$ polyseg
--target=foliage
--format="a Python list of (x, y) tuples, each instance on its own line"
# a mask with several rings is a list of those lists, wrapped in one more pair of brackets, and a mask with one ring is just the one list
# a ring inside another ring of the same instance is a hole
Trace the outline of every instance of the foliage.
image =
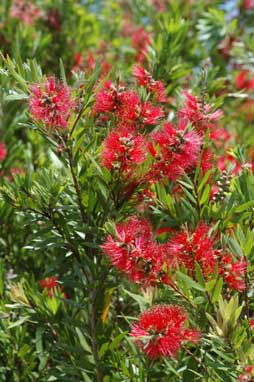
[(121, 1), (35, 0), (3, 0), (0, 5), (0, 116), (0, 381), (28, 382), (39, 381), (97, 382), (214, 381), (252, 381), (254, 373), (254, 306), (253, 283), (254, 244), (254, 140), (251, 128), (254, 120), (253, 23), (253, 1), (211, 1), (125, 0)]

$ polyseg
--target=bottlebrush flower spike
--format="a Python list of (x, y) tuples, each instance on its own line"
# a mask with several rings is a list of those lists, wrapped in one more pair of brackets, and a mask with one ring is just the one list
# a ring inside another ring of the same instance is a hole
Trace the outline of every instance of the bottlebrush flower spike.
[(138, 85), (146, 87), (149, 87), (151, 83), (152, 82), (154, 81), (151, 74), (141, 66), (136, 64), (133, 69), (132, 72), (132, 74), (137, 80)]
[(240, 292), (246, 289), (245, 277), (245, 273), (247, 268), (247, 263), (243, 258), (238, 261), (234, 261), (231, 255), (227, 254), (227, 255), (222, 256), (220, 263), (219, 272), (224, 278), (225, 282), (227, 283), (229, 287)]
[(168, 245), (168, 252), (175, 258), (175, 262), (179, 265), (184, 265), (188, 271), (192, 274), (195, 268), (195, 262), (199, 263), (200, 266), (204, 275), (208, 276), (208, 275), (213, 273), (214, 271), (217, 259), (217, 250), (214, 249), (214, 243), (212, 239), (208, 236), (208, 232), (210, 228), (205, 223), (201, 222), (194, 232), (183, 231), (175, 235), (170, 241)]
[(242, 70), (237, 76), (235, 80), (236, 88), (240, 90), (245, 89), (249, 90), (253, 90), (254, 88), (254, 75), (251, 75), (249, 71), (247, 70)]
[(43, 123), (49, 128), (53, 129), (54, 128), (67, 128), (68, 120), (70, 116), (71, 110), (75, 105), (71, 98), (71, 93), (69, 88), (62, 83), (57, 81), (54, 77), (48, 77), (44, 83), (38, 84), (34, 84), (31, 86), (30, 107), (30, 113), (34, 119)]
[(103, 88), (99, 90), (95, 97), (95, 101), (94, 108), (95, 113), (103, 113), (114, 112), (118, 118), (118, 122), (121, 123), (122, 121), (126, 122), (131, 121), (131, 122), (136, 120), (139, 114), (140, 106), (140, 99), (137, 91), (127, 90), (121, 85), (118, 89), (109, 81), (107, 81)]
[(160, 107), (152, 105), (151, 102), (147, 101), (148, 102), (143, 103), (141, 108), (140, 117), (143, 123), (147, 125), (154, 125), (158, 124), (159, 120), (164, 116), (164, 112), (163, 111)]
[(166, 90), (163, 83), (160, 81), (155, 81), (150, 73), (147, 71), (142, 67), (138, 65), (135, 65), (132, 72), (133, 75), (137, 80), (138, 85), (146, 87), (149, 92), (155, 94), (156, 100), (161, 103), (167, 102)]
[(11, 8), (10, 13), (11, 17), (19, 19), (22, 22), (27, 25), (32, 25), (37, 19), (41, 17), (42, 14), (39, 8), (37, 8), (33, 2), (29, 0), (15, 0)]
[(65, 294), (64, 292), (64, 286), (61, 286), (58, 281), (58, 278), (55, 276), (51, 276), (53, 277), (48, 277), (39, 281), (39, 284), (42, 289), (47, 289), (48, 295), (49, 297), (53, 297), (56, 293), (56, 292), (60, 292), (63, 293), (63, 297), (66, 298), (67, 298), (66, 292)]
[(132, 46), (136, 51), (137, 52), (136, 57), (136, 61), (141, 63), (141, 62), (145, 61), (148, 50), (149, 45), (151, 44), (151, 37), (149, 33), (145, 31), (144, 27), (139, 27), (132, 35)]
[(220, 156), (217, 160), (217, 168), (218, 168), (220, 172), (226, 171), (228, 166), (230, 169), (230, 171), (231, 173), (236, 175), (237, 174), (241, 171), (241, 164), (236, 160), (238, 159), (234, 158), (231, 154), (227, 154)]
[(103, 88), (99, 90), (95, 96), (95, 99), (94, 110), (97, 114), (98, 113), (112, 112), (115, 108), (117, 101), (117, 91), (116, 89), (110, 81), (106, 81), (106, 82)]
[(243, 5), (246, 10), (248, 10), (254, 8), (254, 0), (244, 0), (244, 1)]
[(139, 96), (137, 92), (132, 90), (126, 90), (124, 91), (119, 93), (118, 98), (118, 104), (116, 108), (116, 114), (119, 120), (122, 121), (131, 121), (131, 122), (136, 120), (139, 114), (140, 104), (140, 100)]
[(145, 149), (145, 143), (144, 139), (142, 135), (138, 135), (133, 128), (128, 128), (126, 127), (122, 129), (116, 129), (111, 132), (108, 136), (103, 143), (103, 147), (101, 156), (102, 160), (102, 164), (109, 169), (113, 168), (131, 175), (135, 170), (136, 165), (141, 163), (145, 160), (146, 156)]
[[(167, 122), (162, 130), (152, 133), (151, 137), (152, 141), (149, 145), (148, 149), (151, 155), (154, 156), (155, 160), (147, 174), (147, 179), (154, 181), (163, 180), (165, 177), (171, 180), (174, 180), (181, 176), (184, 171), (188, 171), (192, 166), (196, 165), (200, 151), (202, 142), (202, 138), (194, 131), (188, 131), (174, 128), (174, 126)], [(158, 145), (155, 147), (154, 143)]]
[(59, 285), (58, 282), (58, 278), (55, 276), (51, 276), (53, 277), (48, 277), (39, 281), (39, 284), (41, 288), (46, 289), (52, 289), (58, 286)]
[(150, 224), (145, 219), (141, 219), (134, 216), (125, 223), (117, 224), (115, 237), (108, 235), (104, 243), (101, 247), (104, 253), (111, 261), (116, 268), (126, 274), (131, 281), (141, 283), (143, 287), (160, 282), (168, 282), (167, 276), (163, 270), (163, 266), (165, 266), (165, 249), (164, 245), (158, 245), (153, 238), (153, 233)]
[(187, 318), (186, 312), (178, 306), (170, 305), (157, 305), (142, 313), (139, 318), (137, 323), (132, 326), (130, 335), (135, 338), (136, 345), (150, 358), (153, 359), (160, 357), (175, 357), (183, 344), (188, 341), (196, 343), (200, 337), (200, 331), (192, 329), (190, 330), (185, 328), (185, 325)]
[(7, 149), (4, 143), (0, 142), (0, 161), (3, 161), (7, 155)]
[(218, 120), (223, 114), (221, 110), (217, 110), (211, 113), (211, 106), (207, 104), (202, 106), (197, 97), (192, 95), (185, 91), (184, 95), (186, 100), (185, 104), (183, 108), (179, 110), (178, 114), (179, 118), (179, 124), (184, 127), (189, 123), (196, 128), (198, 132), (204, 133), (208, 129), (213, 127), (214, 122)]

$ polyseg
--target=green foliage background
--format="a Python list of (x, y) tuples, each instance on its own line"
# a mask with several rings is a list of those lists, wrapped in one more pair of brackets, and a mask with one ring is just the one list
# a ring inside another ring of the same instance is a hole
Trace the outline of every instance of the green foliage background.
[[(217, 1), (168, 1), (165, 12), (160, 13), (146, 0), (106, 1), (48, 0), (33, 2), (42, 10), (44, 17), (36, 21), (34, 25), (26, 25), (10, 16), (11, 1), (2, 0), (0, 6), (0, 40), (2, 57), (0, 71), (0, 141), (5, 142), (9, 153), (1, 164), (0, 238), (0, 382), (58, 381), (84, 382), (203, 381), (236, 381), (244, 366), (254, 362), (253, 337), (246, 314), (246, 296), (234, 294), (228, 295), (216, 273), (213, 280), (205, 282), (197, 268), (195, 282), (182, 271), (178, 273), (176, 282), (192, 304), (182, 299), (177, 292), (164, 288), (143, 293), (137, 286), (131, 284), (110, 265), (100, 249), (106, 234), (114, 229), (114, 224), (135, 213), (135, 206), (125, 190), (125, 186), (114, 179), (111, 173), (99, 164), (101, 143), (109, 131), (96, 126), (90, 112), (94, 97), (93, 87), (98, 81), (101, 57), (96, 53), (104, 40), (106, 47), (106, 57), (112, 67), (108, 77), (115, 80), (130, 81), (135, 55), (130, 36), (125, 37), (120, 33), (126, 13), (135, 25), (142, 26), (152, 34), (152, 44), (149, 49), (147, 65), (155, 78), (166, 83), (168, 96), (174, 99), (169, 111), (176, 119), (176, 111), (182, 103), (181, 90), (187, 87), (193, 89), (194, 94), (201, 98), (206, 74), (206, 101), (224, 110), (223, 124), (235, 137), (231, 151), (241, 164), (251, 161), (254, 144), (253, 124), (240, 109), (245, 98), (253, 99), (253, 94), (236, 90), (234, 83), (238, 65), (253, 71), (254, 44), (253, 39), (253, 10), (247, 11), (240, 2), (233, 3)], [(180, 183), (184, 196), (180, 201), (173, 196), (171, 184), (155, 185), (156, 204), (149, 212), (155, 227), (165, 226), (178, 227), (185, 223), (194, 228), (200, 220), (212, 221), (223, 235), (224, 244), (238, 257), (245, 256), (250, 262), (248, 276), (251, 287), (248, 293), (250, 312), (254, 312), (252, 278), (254, 250), (253, 208), (254, 204), (254, 176), (247, 168), (233, 178), (230, 191), (222, 203), (211, 204), (209, 200), (210, 191), (197, 168), (195, 177), (185, 175)], [(183, 304), (190, 315), (190, 322), (201, 327), (203, 338), (198, 348), (188, 347), (179, 354), (178, 359), (164, 359), (151, 363), (137, 349), (128, 335), (130, 326), (142, 310), (156, 302)], [(59, 156), (57, 141), (30, 122), (28, 108), (29, 86), (52, 74), (71, 85), (80, 101), (82, 115), (65, 151)], [(85, 58), (89, 51), (98, 55), (98, 62), (92, 74), (72, 73), (75, 55), (81, 53)], [(55, 274), (64, 286), (67, 297), (61, 292), (51, 298), (39, 288), (38, 281)], [(220, 50), (221, 43), (233, 37), (237, 42), (230, 51), (230, 58), (224, 57)], [(57, 11), (61, 29), (54, 29), (47, 19), (48, 11)], [(211, 172), (217, 181), (221, 175), (215, 167)], [(23, 169), (19, 175), (10, 175), (13, 168)]]

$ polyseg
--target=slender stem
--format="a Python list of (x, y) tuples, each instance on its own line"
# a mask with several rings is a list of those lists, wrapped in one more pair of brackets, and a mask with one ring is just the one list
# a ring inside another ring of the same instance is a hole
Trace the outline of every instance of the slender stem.
[(83, 105), (80, 110), (74, 123), (70, 132), (69, 138), (70, 136), (70, 139), (72, 135), (81, 117), (85, 107), (85, 105)]
[(97, 382), (101, 382), (103, 378), (103, 377), (100, 366), (100, 360), (99, 356), (97, 339), (96, 328), (97, 319), (96, 302), (98, 289), (94, 288), (91, 293), (91, 299), (92, 307), (90, 324), (91, 328), (92, 344), (92, 348), (95, 365), (96, 371)]
[(73, 181), (74, 186), (76, 193), (78, 201), (79, 208), (83, 223), (85, 224), (87, 223), (85, 211), (83, 206), (82, 199), (81, 191), (77, 178), (75, 174), (73, 162), (73, 156), (72, 152), (70, 148), (67, 148), (67, 151), (70, 169)]
[(174, 291), (178, 293), (181, 297), (187, 301), (192, 307), (196, 309), (197, 308), (196, 305), (194, 305), (190, 299), (180, 290), (177, 287), (174, 283), (171, 283), (170, 286)]
[(197, 188), (196, 181), (194, 181), (194, 189), (197, 206), (197, 208), (199, 219), (201, 216), (201, 207), (199, 201), (198, 192)]

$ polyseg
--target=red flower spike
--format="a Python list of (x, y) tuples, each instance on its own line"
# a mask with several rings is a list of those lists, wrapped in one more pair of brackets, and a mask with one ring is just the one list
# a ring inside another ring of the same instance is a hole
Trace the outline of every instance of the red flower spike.
[(166, 282), (167, 280), (164, 269), (166, 260), (169, 265), (170, 259), (165, 259), (165, 244), (158, 245), (154, 239), (150, 224), (144, 219), (140, 219), (133, 215), (126, 223), (118, 224), (116, 226), (116, 234), (113, 238), (110, 234), (101, 247), (104, 253), (111, 261), (116, 268), (126, 274), (131, 281), (141, 283), (143, 287), (156, 284), (158, 282)]
[(7, 149), (4, 143), (0, 142), (0, 161), (2, 161), (6, 158), (7, 154)]
[(219, 272), (224, 278), (225, 282), (227, 283), (229, 287), (240, 292), (246, 289), (245, 278), (245, 274), (247, 266), (247, 262), (242, 259), (238, 261), (234, 262), (234, 261), (231, 255), (227, 254), (222, 257), (220, 261)]
[(132, 326), (130, 335), (135, 338), (136, 345), (150, 358), (153, 359), (160, 357), (175, 357), (183, 344), (187, 341), (196, 342), (200, 339), (200, 332), (197, 330), (192, 329), (192, 330), (185, 329), (185, 323), (187, 319), (186, 313), (181, 307), (170, 305), (157, 305), (142, 313), (139, 318), (137, 323)]
[(171, 240), (168, 245), (168, 252), (175, 258), (175, 262), (179, 265), (184, 265), (187, 270), (192, 274), (195, 268), (195, 262), (199, 263), (200, 266), (204, 275), (207, 276), (213, 273), (215, 268), (217, 256), (217, 251), (213, 247), (214, 243), (212, 239), (208, 236), (209, 226), (202, 222), (196, 229), (193, 233), (187, 231), (183, 231), (175, 235)]
[(138, 65), (135, 65), (132, 72), (133, 75), (137, 80), (138, 85), (146, 87), (149, 92), (154, 94), (156, 98), (157, 102), (163, 103), (167, 102), (166, 90), (163, 83), (160, 81), (156, 81), (153, 79), (151, 74), (142, 67)]
[(254, 76), (250, 74), (251, 73), (247, 70), (242, 70), (237, 76), (235, 80), (235, 84), (237, 89), (242, 90), (242, 89), (253, 90), (254, 88)]
[(163, 111), (160, 107), (151, 105), (151, 102), (147, 101), (148, 102), (143, 103), (141, 107), (140, 117), (143, 123), (147, 125), (154, 125), (158, 124), (160, 119), (164, 116), (164, 112)]
[(204, 174), (213, 167), (213, 163), (214, 155), (209, 149), (205, 149), (202, 154), (200, 166), (201, 169), (203, 174)]
[(152, 75), (141, 66), (137, 65), (135, 65), (132, 71), (132, 74), (137, 80), (138, 85), (146, 87), (148, 87), (151, 83), (152, 80), (153, 82)]
[(137, 51), (136, 58), (137, 62), (141, 62), (145, 61), (148, 50), (148, 48), (151, 43), (151, 38), (149, 33), (147, 33), (143, 27), (141, 27), (135, 31), (132, 35), (132, 47)]
[(233, 165), (233, 169), (231, 169), (231, 173), (234, 174), (238, 174), (241, 170), (241, 165), (233, 156), (229, 154), (226, 154), (218, 158), (217, 165), (218, 169), (222, 172), (226, 170), (227, 170), (227, 165), (231, 164)]
[(118, 103), (116, 109), (116, 114), (120, 121), (129, 121), (131, 122), (136, 120), (138, 116), (140, 107), (140, 100), (139, 96), (137, 92), (132, 90), (127, 90), (120, 93), (119, 94), (117, 99)]
[(184, 127), (189, 123), (199, 131), (199, 132), (204, 133), (207, 129), (211, 129), (213, 126), (215, 121), (217, 121), (223, 114), (221, 110), (218, 110), (212, 113), (211, 112), (211, 105), (206, 104), (202, 107), (197, 97), (194, 96), (186, 92), (184, 93), (186, 100), (184, 107), (178, 112), (179, 120), (179, 124)]
[(29, 0), (15, 0), (13, 4), (12, 5), (10, 12), (11, 17), (19, 19), (22, 22), (27, 25), (32, 25), (37, 19), (41, 17), (42, 14), (39, 8), (37, 8), (33, 2)]
[(71, 93), (69, 88), (61, 82), (57, 82), (54, 77), (47, 78), (45, 83), (31, 85), (30, 109), (30, 113), (35, 120), (42, 122), (49, 128), (66, 128), (70, 116), (71, 110), (74, 106), (74, 103), (71, 99)]
[(58, 282), (58, 278), (54, 276), (50, 277), (48, 277), (39, 281), (39, 284), (41, 288), (46, 289), (51, 289), (57, 287), (59, 285)]
[[(167, 122), (162, 130), (152, 133), (151, 137), (154, 143), (150, 143), (148, 146), (149, 153), (157, 160), (152, 165), (147, 175), (147, 179), (151, 181), (156, 181), (163, 180), (165, 177), (171, 180), (174, 180), (181, 176), (184, 171), (188, 171), (192, 166), (196, 165), (201, 148), (202, 140), (200, 136), (196, 132), (192, 131), (187, 132), (176, 128), (174, 126)], [(153, 144), (157, 142), (157, 147)]]
[(103, 143), (103, 147), (101, 156), (102, 160), (102, 164), (109, 169), (115, 168), (121, 172), (124, 172), (132, 175), (135, 170), (136, 166), (144, 161), (146, 157), (145, 148), (145, 144), (143, 136), (136, 134), (132, 128), (115, 129), (110, 133)]
[(243, 4), (245, 9), (248, 10), (254, 8), (254, 0), (244, 0), (244, 4)]

